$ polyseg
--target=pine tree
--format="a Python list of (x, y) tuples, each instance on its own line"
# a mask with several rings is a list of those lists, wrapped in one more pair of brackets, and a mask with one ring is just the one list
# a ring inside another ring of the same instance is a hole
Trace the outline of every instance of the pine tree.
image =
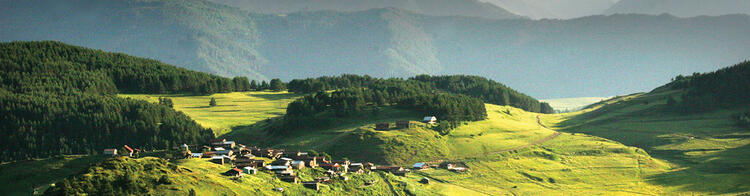
[(213, 98), (210, 99), (209, 106), (214, 107), (212, 106), (217, 106), (217, 104), (215, 98), (211, 97)]

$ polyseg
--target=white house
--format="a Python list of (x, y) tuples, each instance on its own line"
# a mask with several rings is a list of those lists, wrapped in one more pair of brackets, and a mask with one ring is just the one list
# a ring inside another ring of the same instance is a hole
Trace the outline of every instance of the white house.
[(104, 155), (112, 156), (116, 156), (117, 154), (117, 149), (104, 149)]
[(423, 121), (424, 123), (433, 124), (437, 122), (437, 118), (434, 116), (425, 116), (423, 119)]

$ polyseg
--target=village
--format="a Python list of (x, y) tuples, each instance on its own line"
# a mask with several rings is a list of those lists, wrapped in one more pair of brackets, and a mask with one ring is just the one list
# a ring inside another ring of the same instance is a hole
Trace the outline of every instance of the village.
[[(363, 161), (356, 162), (344, 159), (340, 160), (328, 160), (327, 156), (322, 156), (305, 151), (287, 151), (283, 149), (265, 148), (254, 146), (248, 146), (224, 139), (215, 139), (204, 145), (193, 145), (183, 144), (172, 149), (177, 159), (204, 159), (213, 163), (222, 165), (230, 164), (233, 168), (221, 174), (239, 179), (244, 175), (253, 175), (259, 172), (267, 172), (276, 176), (282, 181), (296, 184), (300, 183), (307, 188), (319, 190), (321, 183), (333, 183), (332, 179), (349, 180), (347, 174), (356, 174), (367, 173), (375, 171), (388, 172), (398, 176), (405, 176), (414, 170), (437, 169), (444, 169), (455, 172), (467, 172), (469, 168), (460, 162), (442, 161), (433, 161), (417, 162), (408, 167), (396, 165), (377, 165), (371, 162)], [(311, 181), (300, 181), (295, 171), (306, 167), (313, 168), (322, 168), (325, 172), (325, 177), (319, 177)], [(104, 156), (137, 156), (142, 150), (126, 145), (122, 148), (126, 151), (118, 154), (118, 149), (104, 149)], [(397, 129), (412, 128), (412, 121), (398, 121), (394, 123), (383, 122), (375, 124), (375, 130), (391, 130), (391, 124), (395, 124)], [(437, 118), (433, 116), (425, 116), (421, 122), (428, 124), (436, 124)], [(430, 184), (430, 178), (424, 177), (419, 182), (426, 184)]]

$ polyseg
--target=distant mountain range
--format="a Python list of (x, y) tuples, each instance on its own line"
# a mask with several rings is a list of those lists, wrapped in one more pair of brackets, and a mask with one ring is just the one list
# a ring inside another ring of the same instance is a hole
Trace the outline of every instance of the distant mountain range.
[(281, 14), (297, 12), (324, 11), (335, 11), (344, 12), (361, 11), (380, 8), (394, 8), (406, 10), (416, 13), (433, 16), (458, 16), (479, 17), (493, 19), (503, 19), (520, 18), (520, 16), (513, 14), (502, 8), (490, 3), (487, 3), (476, 0), (359, 0), (355, 1), (347, 0), (208, 0), (215, 2), (224, 4), (236, 7), (256, 13), (269, 14)]
[(615, 4), (619, 0), (481, 0), (483, 1), (491, 3), (503, 8), (513, 13), (535, 19), (568, 19), (600, 14)]
[(249, 13), (236, 8), (200, 0), (169, 1), (165, 0), (117, 0), (109, 1), (87, 0), (30, 0), (20, 1), (0, 0), (0, 41), (23, 40), (57, 40), (72, 44), (152, 58), (191, 69), (228, 76), (249, 76), (254, 79), (280, 78), (284, 80), (346, 73), (365, 74), (380, 77), (408, 77), (417, 74), (467, 74), (484, 76), (539, 98), (597, 96), (621, 94), (652, 89), (678, 74), (687, 74), (697, 71), (709, 71), (750, 58), (750, 17), (746, 15), (732, 15), (717, 17), (681, 18), (666, 16), (625, 15), (585, 17), (571, 20), (536, 20), (520, 19), (500, 20), (454, 16), (430, 16), (394, 8), (387, 8), (350, 12), (323, 11), (290, 13), (281, 15)]
[(633, 14), (648, 14), (652, 15), (669, 14), (680, 17), (691, 17), (704, 15), (713, 16), (732, 14), (750, 14), (750, 1), (746, 0), (622, 0), (603, 13), (608, 14)]

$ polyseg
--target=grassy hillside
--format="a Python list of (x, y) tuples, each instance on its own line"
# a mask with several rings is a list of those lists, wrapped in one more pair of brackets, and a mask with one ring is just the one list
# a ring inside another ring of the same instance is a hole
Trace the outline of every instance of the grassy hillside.
[[(202, 126), (206, 128), (211, 128), (218, 137), (230, 132), (234, 129), (242, 129), (242, 127), (248, 126), (260, 121), (283, 115), (286, 110), (286, 106), (301, 95), (299, 95), (283, 92), (234, 92), (232, 93), (222, 93), (204, 96), (182, 95), (166, 94), (162, 95), (156, 94), (120, 94), (121, 97), (144, 100), (154, 103), (159, 103), (159, 97), (167, 97), (173, 100), (174, 104), (174, 109), (183, 112), (188, 115)], [(215, 98), (218, 106), (209, 107), (209, 102), (211, 98)]]
[(78, 174), (88, 168), (90, 164), (98, 162), (104, 159), (104, 157), (98, 156), (89, 156), (72, 155), (68, 156), (62, 156), (46, 159), (39, 159), (0, 164), (0, 179), (3, 183), (0, 184), (0, 192), (4, 195), (22, 195), (41, 194), (52, 184), (72, 175)]
[[(431, 195), (440, 194), (435, 190), (429, 189), (409, 178), (395, 176), (391, 174), (375, 172), (367, 174), (349, 174), (349, 180), (334, 179), (332, 184), (322, 184), (319, 191), (305, 188), (300, 184), (295, 184), (281, 181), (272, 174), (261, 171), (254, 175), (244, 175), (240, 180), (220, 174), (230, 169), (230, 165), (221, 165), (210, 162), (206, 159), (192, 159), (169, 162), (163, 159), (150, 157), (135, 159), (123, 157), (110, 159), (91, 167), (85, 172), (58, 183), (45, 194), (52, 195), (79, 193), (93, 190), (100, 194), (113, 193), (117, 195), (122, 194), (179, 195), (193, 194), (198, 195), (281, 195), (275, 188), (284, 188), (284, 195), (311, 195), (316, 194), (339, 195), (390, 195), (394, 194)], [(323, 170), (319, 168), (314, 169), (306, 168), (296, 172), (301, 181), (309, 181), (325, 175)], [(435, 183), (429, 187), (437, 189), (448, 186), (441, 183)], [(373, 183), (365, 186), (365, 182)], [(106, 192), (108, 186), (111, 192)], [(86, 187), (90, 185), (95, 187)]]
[(749, 156), (750, 134), (747, 129), (736, 126), (736, 122), (732, 119), (732, 115), (745, 111), (745, 108), (729, 109), (722, 109), (709, 112), (686, 114), (669, 110), (667, 103), (668, 97), (680, 98), (685, 90), (662, 90), (649, 93), (617, 97), (601, 103), (576, 115), (569, 116), (559, 115), (555, 117), (562, 122), (557, 127), (568, 132), (585, 133), (615, 140), (627, 145), (643, 148), (653, 156), (674, 163), (675, 169), (669, 172), (652, 176), (649, 181), (667, 187), (668, 191), (685, 191), (700, 194), (730, 194), (750, 191), (750, 186), (747, 185), (750, 180), (750, 168), (747, 164), (750, 160)]

